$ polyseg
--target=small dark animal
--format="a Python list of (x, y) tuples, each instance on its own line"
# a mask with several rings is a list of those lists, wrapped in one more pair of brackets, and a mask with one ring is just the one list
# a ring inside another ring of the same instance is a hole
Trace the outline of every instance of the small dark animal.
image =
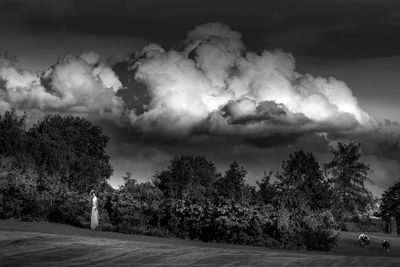
[(383, 240), (382, 245), (382, 249), (383, 247), (384, 252), (389, 253), (390, 249), (390, 242), (387, 240)]

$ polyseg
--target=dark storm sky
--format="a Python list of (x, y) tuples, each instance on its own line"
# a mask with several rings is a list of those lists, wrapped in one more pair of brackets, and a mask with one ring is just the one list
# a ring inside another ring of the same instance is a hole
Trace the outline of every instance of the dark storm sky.
[[(264, 50), (282, 49), (293, 54), (296, 62), (296, 71), (300, 73), (310, 73), (315, 76), (334, 77), (345, 82), (351, 90), (361, 108), (383, 125), (390, 125), (377, 134), (352, 134), (351, 138), (365, 142), (365, 158), (375, 170), (371, 175), (375, 181), (374, 192), (379, 193), (400, 176), (400, 157), (393, 151), (393, 144), (399, 141), (397, 125), (400, 115), (399, 101), (400, 67), (400, 2), (392, 0), (290, 0), (254, 1), (142, 0), (133, 1), (125, 0), (102, 1), (44, 0), (34, 1), (24, 0), (8, 1), (0, 0), (0, 51), (16, 57), (18, 67), (34, 72), (43, 71), (55, 64), (60, 56), (67, 54), (78, 55), (83, 52), (93, 51), (99, 54), (101, 59), (111, 66), (127, 58), (129, 54), (139, 51), (149, 43), (157, 43), (167, 50), (177, 47), (194, 27), (210, 22), (219, 22), (240, 33), (248, 51), (260, 53)], [(211, 136), (213, 146), (206, 146), (196, 141), (176, 141), (160, 142), (153, 140), (139, 141), (135, 130), (102, 119), (97, 121), (112, 138), (109, 150), (115, 170), (111, 184), (118, 184), (124, 171), (132, 171), (141, 181), (152, 175), (155, 168), (162, 168), (173, 155), (192, 152), (208, 155), (223, 171), (233, 159), (244, 165), (249, 171), (248, 180), (252, 183), (262, 175), (263, 170), (275, 169), (287, 155), (297, 149), (305, 149), (315, 153), (323, 161), (329, 159), (329, 141), (312, 134), (279, 135), (261, 145), (257, 142), (238, 142), (216, 136)], [(125, 88), (121, 93), (128, 105), (138, 100), (137, 84), (129, 85), (124, 82), (123, 74), (113, 68)]]
[[(182, 38), (189, 30), (202, 23), (217, 21), (230, 26), (243, 34), (245, 43), (252, 49), (274, 48), (276, 43), (283, 42), (288, 46), (306, 48), (307, 55), (325, 58), (345, 58), (393, 56), (399, 52), (399, 39), (397, 34), (400, 24), (400, 4), (396, 1), (364, 1), (304, 0), (263, 1), (259, 0), (247, 1), (215, 1), (175, 0), (169, 1), (153, 0), (147, 1), (143, 0), (135, 1), (122, 0), (108, 1), (80, 1), (66, 0), (50, 1), (46, 0), (32, 1), (25, 0), (7, 1), (1, 0), (3, 26), (25, 29), (39, 35), (50, 35), (62, 32), (72, 32), (90, 35), (108, 35), (143, 38), (169, 46)], [(290, 39), (286, 40), (282, 34), (301, 32), (303, 38)]]

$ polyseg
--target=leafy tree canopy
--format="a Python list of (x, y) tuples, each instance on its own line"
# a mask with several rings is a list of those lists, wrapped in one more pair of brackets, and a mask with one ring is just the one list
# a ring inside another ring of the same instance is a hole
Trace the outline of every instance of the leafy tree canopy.
[(167, 168), (155, 174), (154, 179), (155, 184), (162, 190), (165, 196), (173, 198), (181, 198), (185, 196), (193, 196), (196, 194), (200, 194), (196, 197), (200, 198), (204, 195), (210, 196), (212, 192), (212, 186), (215, 180), (221, 176), (212, 162), (207, 160), (204, 156), (197, 156), (183, 155), (185, 156), (175, 157)]
[(42, 171), (51, 175), (60, 175), (64, 181), (74, 188), (82, 192), (88, 191), (99, 183), (108, 179), (112, 173), (112, 167), (109, 161), (109, 158), (105, 151), (109, 138), (102, 133), (101, 129), (84, 118), (71, 116), (49, 115), (34, 125), (27, 131), (32, 141), (28, 149), (35, 159), (37, 165)]
[(322, 171), (319, 164), (313, 155), (301, 150), (289, 155), (289, 159), (283, 162), (282, 165), (281, 171), (277, 173), (278, 184), (278, 188), (282, 197), (289, 196), (287, 204), (289, 209), (293, 208), (297, 205), (299, 200), (306, 201), (312, 210), (318, 209), (329, 208), (331, 197), (328, 184), (324, 179)]
[(393, 217), (395, 218), (397, 222), (400, 222), (400, 178), (394, 185), (390, 187), (386, 190), (384, 192), (382, 195), (380, 209), (380, 213), (381, 217), (387, 221), (390, 221), (390, 218)]
[(266, 204), (276, 205), (276, 201), (277, 189), (276, 184), (273, 184), (270, 182), (273, 172), (269, 172), (268, 174), (264, 171), (264, 176), (261, 180), (256, 182), (259, 187), (259, 189), (258, 194), (261, 200)]
[(370, 181), (367, 176), (370, 170), (369, 165), (361, 161), (361, 157), (360, 144), (352, 142), (347, 144), (338, 143), (337, 148), (332, 150), (334, 156), (332, 160), (324, 166), (328, 177), (332, 186), (334, 198), (334, 210), (342, 215), (345, 214), (353, 214), (364, 210), (368, 204), (371, 194), (365, 187), (365, 182)]
[(215, 184), (218, 195), (224, 198), (230, 199), (236, 202), (239, 202), (243, 200), (244, 193), (245, 187), (245, 181), (244, 181), (247, 171), (241, 166), (237, 162), (233, 162), (230, 167), (226, 172), (224, 176), (218, 180), (217, 180)]
[(25, 128), (26, 114), (20, 116), (16, 114), (15, 110), (5, 111), (4, 115), (0, 115), (0, 154), (7, 156), (13, 156), (21, 152), (24, 147), (25, 139)]

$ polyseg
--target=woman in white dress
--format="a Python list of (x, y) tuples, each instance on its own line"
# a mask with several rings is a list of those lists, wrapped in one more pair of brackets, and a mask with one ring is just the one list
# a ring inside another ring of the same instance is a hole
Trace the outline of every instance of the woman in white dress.
[(91, 229), (94, 230), (98, 230), (99, 221), (98, 206), (98, 200), (95, 194), (95, 192), (93, 189), (90, 193), (90, 195), (92, 198), (92, 205), (91, 222)]

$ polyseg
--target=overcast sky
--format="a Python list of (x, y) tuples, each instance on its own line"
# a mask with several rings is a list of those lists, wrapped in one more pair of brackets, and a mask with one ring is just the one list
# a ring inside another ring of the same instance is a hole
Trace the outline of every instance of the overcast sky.
[(86, 117), (100, 126), (111, 139), (108, 149), (115, 171), (110, 183), (115, 186), (122, 182), (121, 176), (128, 170), (140, 181), (146, 181), (156, 170), (165, 167), (173, 156), (190, 153), (205, 155), (223, 172), (234, 159), (248, 170), (247, 181), (252, 184), (266, 171), (278, 169), (282, 161), (292, 152), (301, 149), (314, 153), (321, 162), (327, 162), (331, 157), (329, 151), (336, 143), (351, 140), (362, 142), (363, 158), (374, 169), (370, 176), (375, 183), (368, 186), (378, 195), (400, 177), (399, 129), (400, 69), (400, 2), (392, 0), (274, 0), (270, 1), (148, 0), (79, 1), (67, 0), (0, 0), (0, 113), (12, 107), (29, 113), (31, 123), (49, 113), (74, 114)]

